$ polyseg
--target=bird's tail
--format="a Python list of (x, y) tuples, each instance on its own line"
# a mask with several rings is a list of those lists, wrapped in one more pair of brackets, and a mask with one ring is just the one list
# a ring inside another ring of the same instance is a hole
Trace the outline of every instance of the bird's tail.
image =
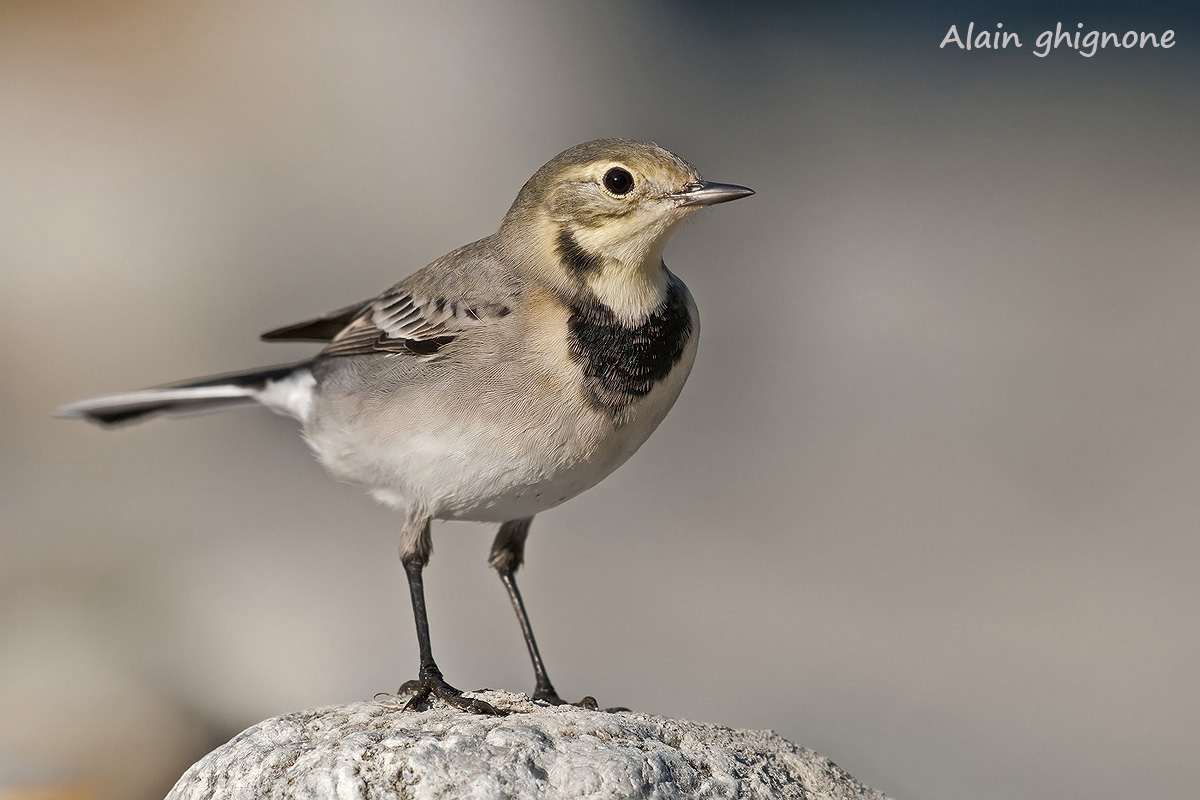
[(61, 418), (82, 418), (106, 426), (135, 421), (160, 413), (174, 414), (220, 409), (258, 401), (278, 412), (302, 419), (306, 416), (314, 384), (309, 361), (248, 371), (230, 373), (81, 401), (61, 407), (54, 414)]

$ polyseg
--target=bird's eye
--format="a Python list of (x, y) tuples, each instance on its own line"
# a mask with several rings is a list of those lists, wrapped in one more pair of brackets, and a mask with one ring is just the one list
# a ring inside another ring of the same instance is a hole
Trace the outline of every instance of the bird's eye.
[(634, 178), (628, 170), (620, 167), (613, 167), (605, 173), (603, 180), (603, 184), (608, 191), (615, 195), (621, 196), (626, 194), (631, 191), (634, 185)]

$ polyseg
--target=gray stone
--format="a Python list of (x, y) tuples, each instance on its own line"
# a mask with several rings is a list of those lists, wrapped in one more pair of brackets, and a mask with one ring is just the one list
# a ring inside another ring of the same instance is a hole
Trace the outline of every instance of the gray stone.
[(516, 694), (488, 690), (471, 693), (510, 713), (502, 718), (473, 715), (437, 703), (423, 712), (403, 712), (395, 698), (290, 713), (255, 725), (200, 760), (180, 778), (167, 800), (298, 798), (350, 800), (396, 798), (655, 798), (803, 798), (807, 800), (886, 800), (885, 796), (864, 786), (823, 756), (795, 745), (772, 732), (736, 730), (710, 724), (664, 718), (642, 713), (590, 711), (572, 707), (549, 707)]

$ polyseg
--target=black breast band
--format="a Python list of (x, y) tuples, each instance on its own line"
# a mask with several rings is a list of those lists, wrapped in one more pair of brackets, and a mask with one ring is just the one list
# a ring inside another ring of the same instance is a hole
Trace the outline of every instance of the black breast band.
[(694, 328), (682, 284), (672, 275), (666, 297), (661, 305), (640, 325), (630, 327), (622, 324), (608, 307), (598, 302), (574, 304), (569, 322), (569, 344), (572, 358), (581, 364), (589, 398), (596, 405), (611, 412), (620, 420), (631, 404), (648, 393), (668, 375), (681, 358)]

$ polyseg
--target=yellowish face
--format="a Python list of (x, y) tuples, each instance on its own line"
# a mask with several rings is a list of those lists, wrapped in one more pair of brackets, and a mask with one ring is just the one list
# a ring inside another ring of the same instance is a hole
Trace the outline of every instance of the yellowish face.
[(565, 164), (548, 181), (542, 201), (542, 236), (559, 256), (560, 264), (569, 277), (579, 280), (620, 318), (633, 323), (662, 303), (667, 279), (663, 266), (662, 251), (674, 230), (696, 207), (681, 205), (678, 196), (701, 180), (695, 169), (666, 150), (642, 144), (638, 149), (613, 148), (619, 151), (579, 163)]
[(599, 300), (629, 325), (641, 322), (664, 301), (668, 279), (662, 258), (663, 249), (677, 226), (697, 208), (754, 194), (746, 187), (705, 183), (692, 165), (657, 145), (621, 139), (601, 139), (571, 147), (546, 164), (525, 184), (501, 226), (500, 240), (533, 277), (569, 298)]
[(630, 264), (650, 259), (652, 268), (657, 268), (662, 248), (675, 226), (693, 211), (694, 207), (680, 206), (676, 198), (691, 183), (699, 182), (699, 175), (684, 163), (664, 159), (606, 159), (570, 168), (562, 174), (547, 198), (547, 210), (554, 221), (569, 228), (587, 251)]

